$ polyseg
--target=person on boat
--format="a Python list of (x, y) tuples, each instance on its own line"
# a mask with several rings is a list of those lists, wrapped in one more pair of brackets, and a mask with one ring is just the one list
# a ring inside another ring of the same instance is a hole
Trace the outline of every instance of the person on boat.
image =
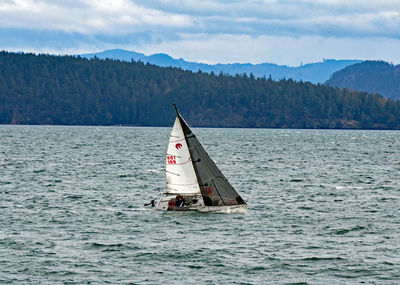
[(178, 194), (176, 197), (175, 206), (179, 207), (183, 207), (185, 203), (185, 201), (182, 195)]
[(152, 205), (150, 206), (155, 207), (155, 200), (152, 200), (148, 203), (144, 204), (144, 206), (147, 206)]

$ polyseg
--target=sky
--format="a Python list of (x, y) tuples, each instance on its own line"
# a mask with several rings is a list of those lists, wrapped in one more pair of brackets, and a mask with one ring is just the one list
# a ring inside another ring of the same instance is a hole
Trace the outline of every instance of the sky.
[(400, 64), (400, 0), (59, 0), (0, 0), (0, 50), (58, 54), (76, 54), (94, 52), (117, 48), (149, 54), (166, 53), (176, 58), (212, 64), (219, 63), (249, 62), (254, 64), (266, 62), (292, 66), (330, 59), (384, 60), (396, 64)]

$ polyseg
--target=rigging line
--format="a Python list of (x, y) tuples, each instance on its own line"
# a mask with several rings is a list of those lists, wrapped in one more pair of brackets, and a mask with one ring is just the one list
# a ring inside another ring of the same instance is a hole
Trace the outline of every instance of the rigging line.
[(177, 155), (171, 154), (166, 153), (168, 154), (166, 155), (172, 156), (179, 157), (177, 158), (182, 158), (182, 157)]
[(204, 181), (207, 182), (217, 179), (218, 178), (219, 178), (226, 180), (228, 180), (226, 178), (224, 179), (224, 177), (219, 175), (218, 176), (214, 176), (210, 178), (207, 180)]
[[(172, 190), (177, 191), (181, 194), (185, 194), (184, 192), (180, 192), (182, 191), (179, 189), (172, 188), (167, 186), (166, 188)], [(185, 193), (188, 194), (201, 194), (199, 193), (195, 193), (187, 192), (189, 193)]]
[(177, 191), (181, 191), (179, 190), (174, 188), (168, 187), (167, 188), (167, 189)]
[(212, 178), (211, 180), (212, 184), (213, 184), (216, 191), (224, 205), (226, 205), (225, 201), (224, 200), (218, 190), (215, 183), (214, 182)]
[(197, 185), (198, 184), (196, 181), (195, 183), (181, 184), (172, 183), (168, 183), (168, 185), (175, 185), (182, 186), (193, 185)]
[(178, 176), (180, 176), (180, 174), (175, 173), (165, 170), (165, 172)]
[(185, 140), (183, 139), (185, 138), (181, 139), (172, 141), (171, 139), (170, 143), (174, 143), (177, 142)]

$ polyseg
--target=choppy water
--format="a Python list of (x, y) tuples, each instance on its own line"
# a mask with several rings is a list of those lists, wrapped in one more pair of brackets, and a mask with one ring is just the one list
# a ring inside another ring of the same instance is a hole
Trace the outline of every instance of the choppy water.
[(231, 182), (249, 201), (249, 212), (245, 215), (190, 213), (162, 213), (142, 206), (164, 188), (164, 159), (170, 128), (0, 126), (0, 283), (23, 284), (281, 284), (289, 283), (314, 284), (399, 284), (400, 275), (400, 132), (379, 131), (265, 130), (237, 129), (195, 129), (197, 136)]

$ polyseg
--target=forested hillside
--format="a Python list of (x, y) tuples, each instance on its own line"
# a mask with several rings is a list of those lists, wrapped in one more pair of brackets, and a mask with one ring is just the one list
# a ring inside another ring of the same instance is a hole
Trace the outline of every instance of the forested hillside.
[(244, 75), (230, 76), (190, 72), (174, 68), (163, 68), (141, 63), (94, 59), (90, 60), (69, 56), (54, 56), (0, 52), (0, 123), (10, 124), (115, 125), (124, 124), (150, 126), (170, 126), (173, 121), (174, 113), (171, 103), (176, 102), (183, 115), (191, 126), (301, 128), (363, 128), (400, 129), (400, 102), (385, 99), (379, 96), (347, 91), (320, 85), (284, 80), (276, 82), (270, 79)]
[(355, 64), (347, 67), (334, 73), (331, 78), (326, 83), (331, 86), (342, 88), (347, 88), (351, 90), (365, 91), (366, 92), (379, 94), (385, 97), (395, 99), (400, 99), (400, 65), (395, 65), (382, 61), (366, 61), (361, 63)]

